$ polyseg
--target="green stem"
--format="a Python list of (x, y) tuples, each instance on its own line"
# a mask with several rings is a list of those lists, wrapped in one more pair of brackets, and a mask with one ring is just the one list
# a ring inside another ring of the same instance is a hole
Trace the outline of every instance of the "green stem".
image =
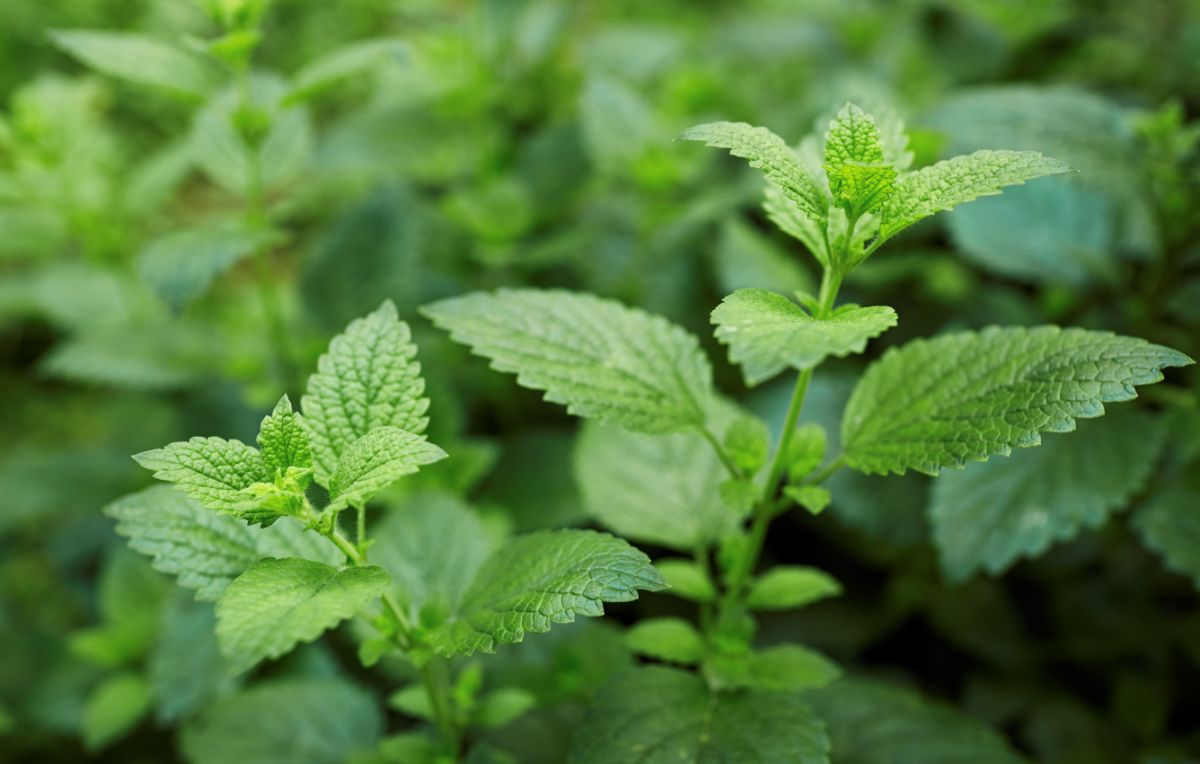
[(740, 479), (744, 477), (742, 472), (729, 456), (720, 442), (708, 427), (705, 426), (698, 429), (705, 439), (712, 447), (717, 456), (731, 476), (736, 479)]
[(811, 485), (818, 485), (823, 482), (839, 470), (845, 465), (845, 459), (844, 455), (840, 455), (819, 471), (804, 481)]

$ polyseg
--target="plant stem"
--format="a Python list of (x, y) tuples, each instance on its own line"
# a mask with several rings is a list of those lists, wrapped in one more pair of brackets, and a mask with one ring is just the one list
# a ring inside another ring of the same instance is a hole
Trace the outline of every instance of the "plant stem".
[(744, 477), (742, 472), (731, 459), (720, 442), (708, 427), (706, 426), (698, 428), (703, 437), (709, 442), (717, 456), (731, 476), (736, 479), (740, 479)]
[(805, 480), (805, 484), (818, 485), (823, 482), (839, 470), (845, 465), (845, 460), (844, 455), (840, 455), (823, 468)]

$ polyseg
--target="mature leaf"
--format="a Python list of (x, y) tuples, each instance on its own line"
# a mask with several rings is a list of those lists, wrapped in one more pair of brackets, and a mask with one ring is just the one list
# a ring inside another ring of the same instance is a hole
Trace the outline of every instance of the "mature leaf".
[(381, 38), (354, 42), (334, 49), (319, 56), (306, 64), (295, 74), (292, 88), (284, 100), (288, 103), (306, 100), (350, 77), (358, 75), (386, 62), (404, 60), (408, 50), (403, 42), (396, 39)]
[(689, 128), (680, 135), (682, 140), (702, 141), (708, 146), (727, 149), (735, 156), (749, 160), (750, 166), (761, 169), (768, 181), (778, 187), (788, 199), (794, 203), (805, 216), (813, 220), (824, 220), (827, 214), (826, 199), (785, 141), (765, 127), (757, 127), (744, 123), (716, 122)]
[(232, 227), (211, 227), (175, 232), (152, 242), (138, 254), (137, 265), (139, 274), (155, 293), (174, 310), (178, 311), (205, 292), (216, 278), (228, 270), (236, 263), (272, 241), (275, 235), (269, 231)]
[(706, 648), (703, 638), (690, 623), (679, 618), (652, 618), (639, 621), (626, 632), (626, 643), (633, 652), (653, 658), (680, 664), (695, 664), (703, 658)]
[(1043, 176), (1068, 172), (1071, 168), (1062, 162), (1031, 151), (981, 150), (971, 154), (952, 158), (904, 175), (899, 178), (895, 190), (882, 207), (880, 237), (886, 239), (924, 218), (980, 197), (997, 194), (1005, 187)]
[(853, 393), (843, 415), (842, 440), (848, 465), (865, 473), (905, 473), (909, 468), (935, 475), (942, 467), (962, 465), (1040, 443), (1040, 431), (1067, 432), (1075, 428), (1075, 419), (1102, 416), (1105, 403), (1135, 399), (1135, 386), (1162, 381), (1161, 368), (1191, 364), (1191, 358), (1168, 348), (1105, 332), (1044, 326), (1032, 328), (991, 328), (915, 341), (890, 351), (868, 369)]
[(1191, 578), (1196, 587), (1200, 588), (1200, 505), (1197, 499), (1197, 491), (1184, 485), (1178, 485), (1154, 497), (1147, 506), (1137, 513), (1134, 524), (1144, 544), (1163, 558), (1167, 567), (1180, 574)]
[(1081, 423), (1078, 434), (1045, 437), (1041, 449), (1016, 451), (1008, 458), (970, 465), (964, 471), (944, 474), (934, 482), (930, 515), (943, 572), (952, 580), (963, 580), (980, 569), (997, 576), (1022, 556), (1036, 557), (1054, 543), (1071, 539), (1086, 528), (1097, 528), (1144, 486), (1162, 449), (1164, 430), (1157, 419), (1134, 411), (1119, 410), (1102, 418)]
[(312, 451), (308, 436), (302, 425), (300, 416), (294, 412), (289, 398), (285, 394), (277, 404), (271, 415), (264, 418), (260, 425), (257, 443), (268, 472), (285, 472), (292, 467), (306, 469), (312, 466)]
[(779, 566), (769, 570), (753, 582), (747, 597), (747, 605), (753, 609), (776, 610), (798, 608), (826, 598), (841, 594), (843, 588), (832, 576), (816, 568), (797, 566)]
[(84, 745), (88, 751), (98, 751), (124, 736), (134, 728), (148, 712), (151, 704), (150, 687), (144, 678), (135, 673), (122, 673), (108, 678), (92, 691), (83, 710), (82, 731)]
[(189, 440), (172, 443), (162, 448), (140, 453), (133, 457), (141, 466), (152, 471), (155, 478), (172, 483), (180, 490), (209, 509), (230, 514), (245, 515), (253, 522), (269, 522), (270, 518), (246, 512), (252, 508), (251, 497), (244, 491), (253, 484), (267, 481), (272, 478), (259, 451), (237, 440), (227, 440), (215, 437), (194, 437)]
[[(408, 606), (414, 619), (421, 622), (457, 611), (477, 572), (495, 545), (476, 513), (450, 493), (417, 493), (407, 498), (403, 505), (389, 510), (373, 534), (371, 560), (389, 572), (402, 602)], [(429, 616), (422, 615), (428, 609)]]
[(476, 293), (431, 304), (422, 310), (436, 325), (451, 332), (453, 339), (471, 346), (475, 353), (490, 358), (494, 369), (517, 374), (520, 385), (546, 391), (546, 400), (566, 405), (570, 413), (653, 434), (675, 432), (704, 424), (711, 391), (711, 369), (694, 336), (660, 317), (588, 294), (557, 290), (507, 289), (492, 293)]
[(50, 32), (50, 37), (56, 45), (85, 64), (104, 74), (165, 88), (172, 91), (190, 96), (202, 97), (213, 88), (219, 78), (219, 70), (210, 62), (185, 49), (142, 35), (94, 30), (55, 30)]
[(409, 327), (399, 319), (395, 305), (386, 300), (376, 311), (351, 323), (342, 334), (333, 339), (328, 350), (318, 361), (318, 370), (309, 379), (301, 406), (312, 443), (317, 481), (327, 487), (343, 453), (351, 444), (378, 427), (395, 427), (416, 435), (423, 433), (428, 425), (427, 411), (429, 402), (423, 395), (425, 387)]
[(234, 672), (245, 671), (264, 659), (279, 657), (294, 648), (297, 643), (315, 640), (323, 633), (372, 603), (387, 590), (391, 579), (383, 569), (374, 566), (341, 570), (316, 562), (295, 558), (276, 559), (268, 558), (256, 563), (228, 586), (217, 605), (217, 634), (222, 653), (229, 658)]
[(677, 559), (664, 559), (656, 562), (655, 566), (669, 587), (668, 592), (674, 596), (698, 602), (713, 602), (716, 598), (716, 590), (707, 573), (697, 564), (689, 560)]
[(729, 346), (730, 360), (742, 366), (747, 384), (753, 386), (769, 379), (788, 367), (803, 370), (817, 366), (830, 356), (842, 357), (863, 351), (868, 340), (879, 335), (897, 323), (895, 311), (889, 307), (845, 307), (827, 319), (816, 319), (785, 296), (762, 289), (741, 289), (726, 297), (711, 315), (717, 339)]
[(761, 650), (729, 655), (725, 654), (715, 655), (705, 662), (705, 675), (713, 677), (720, 689), (738, 689), (742, 688), (783, 692), (794, 692), (825, 686), (839, 677), (841, 672), (837, 665), (823, 655), (800, 645), (786, 644)]
[(180, 325), (139, 325), (135, 333), (128, 327), (115, 328), (105, 327), (86, 331), (57, 344), (39, 363), (40, 370), (52, 377), (96, 385), (106, 385), (133, 389), (164, 390), (184, 387), (196, 383), (206, 364), (210, 364), (215, 351), (209, 337), (202, 336), (191, 327)]
[(745, 288), (765, 288), (785, 294), (815, 291), (816, 287), (812, 277), (790, 250), (781, 246), (750, 224), (738, 217), (731, 217), (722, 224), (720, 238), (712, 251), (718, 286), (725, 293)]
[(787, 197), (781, 190), (774, 186), (767, 186), (765, 190), (763, 206), (767, 218), (785, 233), (803, 243), (821, 265), (829, 266), (831, 261), (829, 247), (826, 241), (826, 225), (822, 222), (808, 217), (801, 208)]
[(328, 484), (330, 499), (329, 509), (335, 511), (350, 506), (362, 506), (381, 490), (402, 477), (417, 472), (419, 468), (445, 458), (446, 454), (442, 449), (428, 442), (423, 435), (417, 435), (395, 427), (379, 427), (367, 433), (342, 451), (337, 467)]
[(382, 734), (383, 723), (379, 705), (371, 695), (348, 682), (332, 679), (287, 679), (260, 684), (218, 702), (199, 719), (183, 728), (181, 751), (192, 764), (344, 764), (354, 753), (372, 750)]
[(582, 138), (593, 164), (605, 173), (617, 173), (631, 169), (657, 138), (654, 111), (644, 97), (628, 85), (611, 77), (591, 76), (580, 94), (579, 110)]
[(574, 468), (586, 511), (603, 526), (624, 537), (690, 552), (719, 538), (735, 526), (738, 519), (720, 499), (719, 487), (729, 477), (712, 448), (699, 433), (683, 433), (671, 435), (646, 435), (590, 422), (581, 432), (575, 449)]
[(571, 764), (642, 764), (752, 762), (759, 764), (828, 764), (829, 742), (822, 723), (798, 694), (752, 691), (711, 694), (703, 679), (692, 673), (661, 667), (644, 667), (623, 673), (601, 691), (577, 732), (570, 759)]
[(177, 597), (164, 617), (160, 635), (147, 664), (149, 678), (158, 721), (165, 723), (175, 722), (200, 710), (233, 687), (234, 682), (220, 653), (215, 634), (216, 624), (212, 606), (206, 603), (190, 601), (183, 597)]
[(926, 703), (914, 693), (878, 683), (855, 679), (843, 679), (830, 686), (807, 695), (826, 724), (839, 764), (894, 764), (898, 762), (928, 764), (1022, 764), (1024, 760), (1012, 751), (998, 734), (974, 719), (951, 709)]
[(483, 563), (457, 610), (446, 623), (431, 634), (431, 646), (441, 654), (493, 652), (498, 644), (521, 642), (527, 632), (539, 633), (548, 631), (554, 623), (572, 623), (577, 615), (602, 616), (602, 603), (635, 600), (639, 589), (660, 590), (667, 586), (647, 557), (624, 541), (607, 534), (581, 530), (540, 531), (515, 538), (496, 551)]

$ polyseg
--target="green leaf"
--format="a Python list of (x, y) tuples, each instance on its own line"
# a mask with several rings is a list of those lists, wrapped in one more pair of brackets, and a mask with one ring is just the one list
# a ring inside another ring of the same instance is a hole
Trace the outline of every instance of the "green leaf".
[(309, 469), (313, 464), (311, 446), (308, 436), (303, 427), (300, 416), (294, 412), (289, 398), (285, 394), (279, 401), (271, 414), (263, 419), (260, 425), (257, 443), (268, 472), (286, 473), (289, 468)]
[(789, 367), (802, 370), (817, 366), (830, 356), (842, 357), (863, 351), (868, 340), (879, 335), (897, 323), (895, 311), (889, 307), (843, 307), (827, 319), (816, 319), (786, 297), (770, 291), (759, 289), (744, 289), (727, 296), (711, 315), (717, 340), (729, 346), (730, 360), (742, 366), (746, 384), (753, 386), (769, 379)]
[(187, 761), (194, 764), (343, 764), (355, 753), (373, 750), (382, 733), (383, 722), (377, 700), (361, 689), (342, 680), (328, 679), (287, 679), (258, 684), (238, 694), (220, 700), (199, 719), (183, 727), (181, 748)]
[(770, 436), (767, 424), (760, 418), (749, 415), (737, 416), (726, 429), (723, 438), (723, 445), (729, 457), (744, 474), (754, 475), (766, 465), (770, 444)]
[(795, 692), (824, 686), (840, 677), (841, 672), (837, 665), (822, 654), (799, 645), (787, 644), (761, 650), (735, 654), (718, 654), (705, 661), (704, 672), (713, 679), (721, 689), (738, 689), (742, 688), (783, 692)]
[(680, 559), (666, 559), (655, 562), (655, 566), (670, 588), (666, 591), (671, 595), (697, 602), (713, 602), (716, 598), (716, 590), (707, 573), (697, 563)]
[(243, 517), (252, 523), (270, 524), (277, 515), (274, 511), (257, 509), (255, 499), (245, 490), (254, 484), (270, 481), (273, 477), (269, 473), (262, 457), (257, 450), (237, 440), (227, 440), (216, 437), (194, 437), (189, 440), (172, 443), (162, 448), (140, 453), (133, 457), (138, 464), (154, 473), (155, 478), (174, 484), (178, 489), (211, 510)]
[(422, 683), (414, 683), (401, 688), (388, 695), (388, 705), (392, 708), (405, 714), (419, 719), (432, 720), (437, 718), (429, 698), (429, 692)]
[(1036, 557), (1053, 544), (1073, 538), (1086, 528), (1097, 528), (1144, 486), (1162, 449), (1164, 430), (1157, 419), (1135, 411), (1118, 410), (1100, 419), (1080, 423), (1078, 434), (1047, 436), (1039, 449), (1014, 452), (1010, 457), (968, 466), (964, 471), (942, 474), (934, 483), (929, 511), (942, 568), (949, 580), (961, 581), (981, 569), (998, 576), (1021, 556)]
[(729, 477), (711, 446), (698, 432), (653, 436), (590, 423), (581, 430), (574, 454), (574, 467), (585, 510), (603, 526), (624, 537), (683, 551), (690, 551), (713, 542), (736, 525), (737, 518), (720, 499), (719, 486)]
[(841, 594), (842, 588), (838, 582), (826, 573), (816, 568), (796, 566), (779, 566), (769, 570), (752, 583), (747, 599), (747, 604), (751, 609), (778, 610), (798, 608), (826, 598)]
[(206, 603), (189, 601), (183, 597), (177, 597), (164, 618), (161, 632), (147, 665), (149, 678), (158, 722), (172, 723), (189, 716), (232, 688), (234, 683), (219, 649), (215, 635), (216, 622), (212, 606)]
[(639, 654), (665, 661), (687, 665), (698, 663), (703, 657), (706, 651), (704, 639), (690, 623), (679, 618), (669, 617), (640, 620), (625, 633), (626, 643), (630, 650)]
[(1196, 587), (1200, 589), (1200, 514), (1197, 510), (1197, 494), (1195, 490), (1184, 485), (1179, 485), (1157, 495), (1135, 516), (1134, 525), (1144, 544), (1163, 558), (1168, 568), (1192, 579)]
[(457, 611), (464, 595), (495, 545), (477, 514), (453, 495), (442, 493), (416, 493), (406, 499), (400, 507), (390, 508), (372, 535), (374, 543), (370, 551), (371, 561), (388, 571), (401, 601), (408, 607), (415, 622), (424, 623)]
[(317, 372), (310, 377), (301, 405), (312, 445), (317, 481), (327, 487), (343, 453), (353, 443), (378, 427), (395, 427), (415, 435), (423, 434), (428, 424), (426, 413), (430, 401), (422, 396), (425, 388), (409, 327), (399, 319), (394, 303), (386, 300), (376, 311), (351, 323), (342, 334), (333, 339), (327, 352), (319, 359)]
[(140, 492), (128, 495), (106, 506), (105, 513), (117, 521), (116, 532), (128, 538), (131, 549), (151, 557), (155, 570), (177, 576), (179, 585), (196, 590), (196, 599), (215, 602), (231, 581), (264, 556), (297, 556), (334, 564), (341, 558), (334, 547), (290, 518), (283, 518), (267, 529), (255, 529), (232, 517), (211, 512), (195, 501), (168, 486), (154, 486)]
[(505, 687), (486, 694), (481, 699), (474, 713), (473, 723), (485, 728), (497, 728), (506, 726), (535, 708), (538, 704), (537, 696), (527, 690), (516, 687)]
[(636, 431), (654, 434), (675, 432), (704, 424), (711, 393), (711, 369), (694, 336), (663, 318), (588, 294), (557, 290), (507, 289), (492, 293), (477, 293), (433, 303), (422, 312), (459, 342), (470, 345), (475, 353), (489, 358), (496, 370), (517, 373), (519, 385), (546, 391), (546, 400), (566, 405), (570, 413), (615, 424)]
[(766, 179), (780, 189), (787, 199), (797, 206), (804, 216), (814, 221), (824, 221), (827, 213), (827, 202), (824, 195), (801, 164), (795, 153), (784, 140), (765, 127), (757, 127), (744, 123), (718, 122), (691, 127), (680, 135), (682, 140), (703, 141), (707, 146), (728, 149), (732, 155), (749, 160), (750, 166), (761, 169)]
[(82, 731), (84, 745), (89, 751), (94, 752), (104, 748), (127, 734), (142, 720), (150, 709), (151, 699), (149, 685), (142, 676), (131, 673), (123, 673), (108, 678), (92, 691), (83, 710)]
[(189, 96), (202, 97), (212, 89), (219, 79), (219, 71), (211, 62), (186, 50), (165, 42), (140, 35), (92, 30), (51, 30), (50, 37), (56, 45), (83, 63), (104, 74), (160, 87)]
[(606, 534), (580, 530), (541, 531), (517, 537), (492, 553), (480, 568), (459, 607), (449, 620), (429, 636), (435, 651), (446, 656), (462, 653), (493, 652), (498, 644), (522, 642), (525, 634), (547, 632), (554, 623), (572, 623), (577, 616), (602, 616), (602, 603), (635, 600), (639, 589), (658, 591), (666, 585), (645, 555), (622, 540)]
[(897, 182), (895, 190), (883, 206), (881, 212), (880, 238), (885, 240), (924, 218), (980, 197), (997, 194), (1005, 187), (1043, 176), (1068, 172), (1072, 169), (1062, 162), (1031, 151), (981, 150), (971, 154), (955, 157), (901, 176)]
[(825, 430), (820, 424), (806, 423), (797, 428), (791, 441), (786, 463), (787, 473), (789, 482), (797, 483), (820, 466), (824, 458), (827, 446)]
[(848, 465), (865, 473), (904, 473), (910, 468), (933, 475), (946, 466), (958, 466), (1040, 443), (1040, 431), (1067, 432), (1075, 428), (1075, 419), (1102, 416), (1105, 403), (1135, 399), (1135, 386), (1162, 381), (1162, 368), (1192, 364), (1191, 358), (1168, 348), (1105, 332), (1044, 326), (1032, 328), (991, 328), (915, 341), (889, 351), (868, 369), (853, 393), (843, 415), (842, 440)]
[(420, 466), (431, 464), (446, 457), (446, 453), (440, 448), (428, 442), (424, 437), (393, 427), (378, 427), (343, 449), (335, 472), (329, 480), (330, 502), (328, 510), (336, 511), (351, 506), (362, 506), (381, 490), (402, 477), (417, 472)]
[(832, 497), (831, 492), (827, 488), (817, 485), (790, 485), (785, 487), (784, 492), (787, 497), (814, 515), (820, 514), (830, 504)]
[(323, 633), (371, 604), (387, 590), (391, 579), (384, 570), (374, 566), (340, 570), (321, 563), (295, 558), (276, 559), (268, 558), (256, 563), (228, 586), (217, 605), (217, 634), (222, 653), (230, 659), (233, 670), (239, 673), (252, 667), (263, 659), (280, 657), (294, 648), (297, 643), (313, 641)]
[(785, 294), (801, 291), (816, 291), (813, 279), (792, 253), (740, 218), (732, 217), (722, 223), (720, 238), (712, 251), (718, 286), (724, 294), (744, 288), (767, 288)]
[(829, 743), (822, 723), (800, 696), (794, 693), (746, 691), (712, 694), (700, 677), (690, 672), (660, 667), (645, 667), (622, 673), (601, 690), (576, 734), (570, 760), (574, 764), (628, 764), (635, 761), (643, 764), (745, 762), (760, 764), (828, 764)]
[(1008, 747), (1001, 736), (973, 718), (939, 705), (927, 704), (915, 693), (878, 683), (855, 679), (842, 679), (836, 683), (807, 695), (825, 721), (839, 764), (894, 764), (898, 762), (919, 762), (923, 764), (1021, 764), (1025, 761)]
[(825, 137), (824, 166), (835, 201), (850, 214), (856, 216), (876, 209), (894, 191), (897, 174), (896, 168), (885, 162), (880, 130), (871, 116), (852, 104), (847, 104), (831, 124)]
[(174, 310), (178, 311), (205, 292), (217, 277), (224, 273), (239, 261), (273, 241), (275, 236), (272, 232), (236, 227), (209, 227), (172, 233), (150, 243), (137, 255), (137, 269), (142, 278), (158, 296)]
[(334, 49), (305, 64), (294, 76), (292, 88), (285, 99), (285, 103), (292, 103), (309, 99), (348, 78), (359, 75), (389, 61), (401, 61), (406, 57), (407, 48), (403, 42), (397, 39), (381, 38), (354, 42)]

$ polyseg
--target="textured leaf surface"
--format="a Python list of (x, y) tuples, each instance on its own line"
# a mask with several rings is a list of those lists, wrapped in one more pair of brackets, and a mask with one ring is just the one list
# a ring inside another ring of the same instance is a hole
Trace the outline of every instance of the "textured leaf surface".
[(389, 575), (379, 567), (349, 568), (341, 571), (321, 563), (295, 558), (276, 559), (268, 558), (258, 562), (229, 585), (217, 605), (217, 634), (222, 653), (230, 659), (233, 669), (238, 672), (251, 668), (263, 659), (276, 658), (290, 651), (297, 643), (311, 641), (373, 602), (386, 591), (390, 583)]
[(1098, 527), (1145, 485), (1162, 447), (1164, 431), (1156, 419), (1136, 411), (1118, 410), (1100, 419), (1080, 423), (1078, 433), (1048, 436), (1037, 450), (1017, 450), (1009, 458), (969, 465), (964, 471), (944, 474), (934, 481), (930, 516), (943, 571), (952, 580), (963, 580), (980, 569), (997, 576), (1022, 556), (1038, 556), (1053, 544), (1073, 538), (1084, 529)]
[(219, 76), (217, 68), (197, 55), (168, 43), (140, 35), (93, 30), (58, 30), (50, 33), (55, 44), (85, 64), (104, 74), (161, 87), (192, 96), (202, 96), (213, 87)]
[(835, 200), (856, 215), (876, 208), (894, 191), (897, 169), (884, 161), (884, 151), (880, 131), (873, 118), (852, 104), (847, 104), (832, 122), (825, 136), (824, 167)]
[(1040, 443), (1040, 431), (1069, 432), (1077, 419), (1102, 416), (1105, 403), (1135, 399), (1135, 386), (1160, 382), (1163, 368), (1191, 364), (1191, 359), (1176, 351), (1138, 339), (1103, 332), (1045, 326), (1033, 328), (992, 328), (915, 341), (890, 351), (868, 369), (852, 395), (843, 416), (842, 437), (848, 465), (866, 473), (904, 473), (908, 468), (936, 475), (940, 468), (984, 460), (989, 456)]
[(915, 693), (878, 683), (854, 679), (844, 679), (807, 696), (827, 725), (837, 764), (1006, 764), (1022, 764), (1025, 760), (1013, 752), (999, 735), (975, 719), (943, 707), (926, 703)]
[(526, 632), (539, 633), (548, 631), (554, 623), (572, 623), (577, 616), (602, 616), (602, 603), (636, 600), (638, 589), (661, 590), (666, 584), (645, 555), (622, 540), (606, 534), (580, 530), (539, 531), (515, 538), (493, 553), (482, 565), (452, 618), (430, 636), (434, 649), (443, 654), (494, 652), (496, 645), (522, 641)]
[(271, 415), (264, 418), (260, 425), (257, 443), (268, 471), (273, 473), (277, 470), (284, 472), (290, 467), (305, 469), (312, 466), (311, 444), (298, 416), (293, 410), (290, 400), (285, 395), (277, 404)]
[(335, 511), (352, 505), (361, 506), (381, 490), (402, 477), (417, 472), (420, 466), (427, 465), (447, 457), (443, 450), (427, 441), (424, 436), (410, 433), (395, 427), (380, 427), (371, 431), (344, 449), (336, 469), (329, 482), (330, 508)]
[(822, 221), (826, 216), (826, 199), (799, 161), (795, 153), (782, 138), (764, 127), (757, 127), (744, 123), (718, 122), (691, 127), (680, 135), (682, 140), (702, 141), (708, 146), (727, 149), (735, 156), (747, 159), (751, 167), (761, 169), (768, 181), (778, 187), (788, 199), (794, 203), (807, 218)]
[(1135, 526), (1144, 544), (1164, 558), (1166, 566), (1177, 573), (1190, 577), (1200, 589), (1200, 491), (1180, 485), (1157, 496), (1135, 516)]
[(570, 759), (571, 764), (674, 764), (681, 762), (712, 764), (751, 762), (758, 764), (828, 764), (829, 743), (823, 725), (810, 708), (797, 694), (754, 691), (742, 691), (712, 695), (702, 679), (694, 674), (669, 668), (645, 667), (623, 673), (601, 691), (576, 735)]
[(382, 734), (383, 722), (377, 701), (369, 694), (345, 681), (329, 679), (291, 679), (260, 684), (218, 702), (201, 717), (183, 728), (182, 749), (190, 764), (343, 764), (355, 753), (372, 750)]
[(408, 325), (399, 320), (395, 305), (388, 300), (376, 311), (351, 323), (342, 334), (333, 339), (327, 352), (319, 358), (317, 371), (309, 379), (301, 406), (312, 444), (317, 480), (327, 487), (342, 454), (350, 445), (375, 428), (391, 426), (418, 435), (424, 432), (428, 424), (426, 413), (430, 401), (423, 397), (425, 387)]
[(981, 150), (971, 154), (955, 157), (901, 176), (894, 191), (881, 210), (881, 237), (886, 239), (924, 218), (980, 197), (997, 194), (1006, 186), (1017, 184), (1042, 176), (1067, 172), (1071, 169), (1064, 163), (1031, 151)]
[(389, 510), (373, 534), (375, 542), (370, 551), (371, 560), (389, 572), (402, 601), (409, 606), (415, 619), (425, 608), (442, 613), (457, 612), (463, 596), (494, 546), (476, 513), (451, 494), (417, 493), (407, 499), (402, 506)]
[(735, 525), (738, 518), (720, 499), (719, 488), (728, 476), (711, 446), (697, 432), (669, 435), (646, 435), (603, 425), (590, 424), (581, 430), (574, 456), (574, 469), (586, 512), (606, 528), (623, 537), (691, 552), (698, 546), (714, 541)]
[(189, 440), (172, 443), (162, 448), (140, 453), (133, 457), (141, 466), (152, 471), (157, 479), (172, 483), (179, 489), (208, 508), (220, 512), (237, 514), (247, 508), (250, 497), (243, 491), (253, 484), (271, 479), (261, 455), (257, 450), (237, 440), (227, 440), (215, 437), (194, 437)]
[(711, 369), (694, 336), (661, 317), (587, 294), (553, 290), (520, 289), (468, 295), (437, 302), (422, 310), (439, 327), (451, 332), (451, 337), (491, 360), (493, 369), (517, 374), (520, 385), (544, 391), (549, 401), (566, 405), (570, 413), (649, 433), (672, 432), (703, 424), (711, 390)]
[(842, 357), (863, 351), (868, 340), (879, 335), (897, 323), (896, 313), (891, 307), (844, 308), (825, 320), (817, 320), (785, 296), (764, 289), (741, 289), (726, 297), (711, 315), (717, 339), (729, 346), (730, 360), (741, 365), (748, 385), (757, 385), (789, 367), (801, 370), (817, 366), (830, 356)]

